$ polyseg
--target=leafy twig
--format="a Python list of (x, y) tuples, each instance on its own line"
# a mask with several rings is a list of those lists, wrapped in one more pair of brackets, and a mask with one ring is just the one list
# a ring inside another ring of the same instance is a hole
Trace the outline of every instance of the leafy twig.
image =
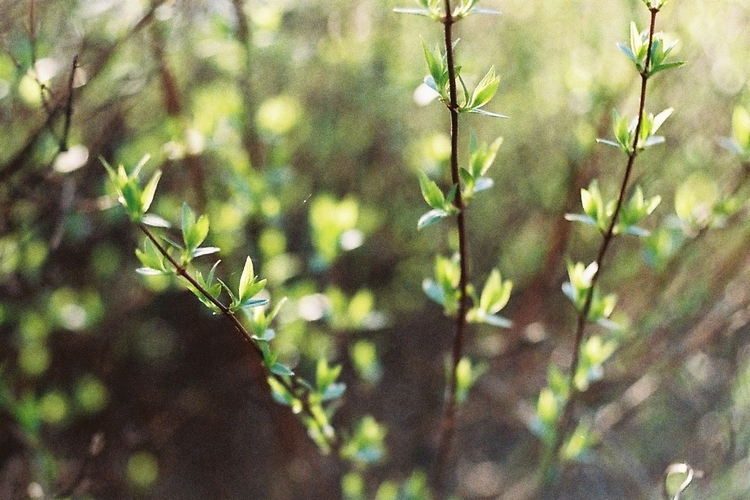
[[(447, 393), (437, 449), (436, 468), (436, 482), (439, 488), (441, 482), (455, 432), (456, 416), (457, 371), (463, 351), (468, 305), (467, 289), (468, 283), (468, 255), (464, 203), (460, 187), (456, 192), (454, 202), (457, 212), (457, 222), (458, 248), (460, 272), (458, 288), (459, 296), (459, 305), (455, 320), (455, 328)], [(450, 0), (445, 0), (445, 13), (442, 19), (443, 25), (449, 88), (449, 101), (447, 105), (450, 112), (450, 129), (451, 147), (450, 164), (451, 178), (454, 185), (460, 186), (460, 176), (458, 160), (459, 114), (459, 107), (457, 95), (457, 82), (452, 35), (452, 27), (455, 22), (452, 12)]]
[[(260, 314), (255, 318), (254, 334), (249, 331), (238, 317), (237, 311), (267, 304), (267, 300), (253, 297), (265, 287), (265, 280), (257, 281), (251, 259), (247, 258), (240, 280), (239, 289), (235, 294), (221, 279), (217, 285), (213, 281), (218, 261), (206, 278), (199, 272), (192, 276), (187, 267), (192, 258), (217, 252), (217, 247), (200, 247), (208, 233), (208, 219), (203, 216), (197, 219), (185, 203), (182, 214), (182, 228), (184, 247), (167, 239), (170, 246), (178, 249), (178, 257), (154, 233), (148, 225), (165, 227), (167, 223), (158, 217), (147, 213), (152, 202), (161, 173), (157, 171), (143, 188), (137, 176), (148, 158), (146, 157), (129, 175), (121, 165), (116, 171), (106, 161), (102, 160), (117, 191), (119, 201), (133, 221), (145, 235), (147, 239), (145, 250), (136, 252), (144, 267), (139, 270), (145, 274), (173, 274), (185, 281), (188, 288), (210, 309), (228, 318), (236, 330), (253, 349), (260, 359), (269, 388), (277, 401), (288, 405), (306, 421), (309, 433), (324, 451), (340, 452), (341, 443), (322, 406), (323, 402), (339, 396), (343, 391), (343, 385), (335, 383), (341, 367), (331, 367), (324, 361), (318, 363), (315, 386), (311, 385), (285, 366), (277, 362), (277, 354), (271, 351), (268, 342), (272, 338), (268, 333), (268, 325), (278, 311), (278, 305), (270, 315)], [(229, 306), (217, 298), (222, 290), (227, 292), (232, 300)]]
[[(598, 188), (595, 183), (581, 193), (586, 215), (571, 215), (567, 219), (581, 221), (599, 228), (602, 233), (602, 240), (594, 262), (584, 270), (582, 263), (571, 269), (571, 282), (567, 291), (576, 304), (578, 309), (573, 355), (570, 365), (564, 403), (554, 430), (554, 436), (545, 456), (542, 466), (545, 481), (549, 485), (553, 479), (553, 470), (557, 462), (560, 451), (570, 430), (573, 412), (580, 394), (578, 378), (586, 326), (591, 320), (606, 319), (614, 305), (614, 296), (602, 299), (598, 295), (598, 284), (604, 260), (614, 236), (623, 232), (638, 235), (646, 233), (631, 224), (651, 212), (659, 202), (659, 197), (645, 202), (639, 188), (627, 206), (625, 198), (630, 186), (630, 180), (636, 157), (646, 147), (663, 142), (663, 138), (653, 134), (672, 111), (666, 110), (655, 117), (645, 114), (646, 89), (649, 78), (659, 71), (679, 66), (681, 62), (665, 62), (666, 57), (674, 46), (664, 47), (662, 39), (656, 38), (655, 27), (656, 17), (665, 0), (644, 0), (650, 12), (650, 23), (646, 34), (639, 33), (634, 24), (631, 25), (631, 39), (630, 48), (620, 44), (620, 49), (634, 62), (641, 78), (638, 109), (638, 116), (629, 126), (625, 119), (614, 112), (614, 128), (617, 141), (598, 140), (603, 143), (617, 147), (627, 154), (627, 160), (617, 199), (613, 206), (604, 208)], [(576, 272), (581, 282), (577, 285), (573, 283)], [(602, 303), (609, 303), (604, 307), (607, 312), (601, 313)], [(580, 297), (580, 288), (586, 289)], [(595, 301), (597, 312), (593, 311)], [(608, 217), (608, 222), (602, 223)]]

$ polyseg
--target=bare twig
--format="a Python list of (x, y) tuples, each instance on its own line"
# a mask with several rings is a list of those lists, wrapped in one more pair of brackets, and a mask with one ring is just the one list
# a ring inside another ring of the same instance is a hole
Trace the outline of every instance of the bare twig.
[(60, 143), (60, 151), (64, 152), (68, 151), (68, 139), (72, 115), (73, 113), (73, 91), (76, 71), (79, 66), (79, 61), (77, 53), (74, 57), (69, 79), (68, 91), (65, 109), (65, 117), (63, 133)]

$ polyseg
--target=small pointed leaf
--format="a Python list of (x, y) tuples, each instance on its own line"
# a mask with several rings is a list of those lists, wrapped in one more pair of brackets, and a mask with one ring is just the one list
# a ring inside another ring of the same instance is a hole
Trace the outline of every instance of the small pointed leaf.
[(449, 215), (445, 210), (439, 209), (434, 209), (424, 214), (419, 220), (418, 223), (418, 230), (421, 230), (445, 218)]

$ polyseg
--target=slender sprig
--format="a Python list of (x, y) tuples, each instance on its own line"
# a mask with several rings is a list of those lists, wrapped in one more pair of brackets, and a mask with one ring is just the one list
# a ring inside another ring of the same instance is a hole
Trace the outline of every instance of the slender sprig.
[(454, 319), (454, 335), (447, 376), (448, 381), (443, 416), (439, 433), (433, 479), (437, 488), (441, 490), (444, 472), (455, 432), (457, 405), (465, 400), (469, 388), (482, 372), (482, 364), (474, 365), (463, 354), (468, 323), (485, 323), (501, 327), (510, 327), (510, 321), (496, 314), (508, 303), (512, 284), (503, 280), (497, 269), (491, 272), (480, 294), (469, 284), (468, 267), (468, 238), (466, 224), (466, 205), (476, 194), (493, 186), (493, 181), (485, 175), (495, 158), (502, 141), (501, 137), (490, 144), (481, 144), (471, 135), (468, 166), (462, 167), (459, 162), (459, 114), (468, 113), (500, 118), (505, 116), (488, 111), (483, 107), (496, 95), (500, 80), (492, 66), (472, 90), (468, 88), (455, 61), (456, 42), (453, 38), (453, 25), (470, 14), (481, 13), (497, 13), (477, 7), (478, 0), (465, 0), (452, 7), (450, 0), (417, 0), (419, 9), (394, 9), (398, 12), (427, 16), (443, 25), (443, 45), (432, 48), (422, 40), (423, 51), (429, 73), (423, 83), (435, 92), (450, 114), (450, 162), (451, 185), (445, 192), (423, 172), (419, 172), (419, 182), (423, 197), (431, 209), (418, 220), (418, 229), (423, 229), (443, 219), (456, 216), (457, 253), (451, 258), (437, 256), (435, 266), (435, 278), (423, 280), (423, 288), (428, 297), (442, 306), (446, 314)]
[[(436, 463), (436, 485), (441, 488), (445, 468), (455, 432), (456, 422), (456, 408), (458, 388), (458, 368), (463, 353), (466, 331), (466, 319), (468, 311), (468, 248), (463, 194), (460, 189), (456, 189), (455, 206), (458, 211), (457, 217), (458, 253), (459, 257), (458, 310), (455, 319), (455, 328), (448, 385), (448, 389), (438, 443)], [(443, 18), (445, 50), (449, 92), (447, 106), (450, 113), (450, 132), (451, 144), (450, 167), (452, 185), (461, 185), (458, 156), (459, 122), (459, 108), (457, 92), (458, 73), (456, 69), (452, 28), (457, 19), (453, 15), (449, 0), (445, 0), (445, 14)]]
[[(142, 265), (137, 271), (141, 274), (175, 276), (213, 312), (225, 316), (258, 356), (274, 399), (279, 403), (289, 406), (295, 414), (299, 415), (310, 436), (323, 451), (339, 453), (341, 446), (339, 437), (331, 424), (332, 409), (324, 404), (341, 397), (346, 385), (337, 381), (342, 367), (330, 365), (323, 359), (318, 361), (315, 383), (308, 382), (278, 360), (278, 353), (273, 351), (269, 343), (275, 336), (271, 323), (284, 302), (284, 298), (268, 313), (265, 308), (270, 300), (259, 296), (266, 286), (266, 280), (258, 280), (251, 257), (247, 257), (237, 287), (233, 288), (215, 276), (219, 261), (214, 264), (206, 276), (197, 270), (190, 272), (189, 267), (193, 259), (219, 252), (218, 247), (202, 246), (209, 233), (209, 221), (205, 215), (197, 217), (187, 204), (183, 205), (181, 216), (182, 243), (178, 243), (168, 238), (161, 238), (154, 233), (153, 227), (168, 228), (169, 224), (163, 219), (147, 212), (153, 201), (161, 173), (158, 169), (143, 186), (138, 176), (149, 157), (145, 157), (129, 174), (121, 164), (116, 170), (102, 159), (121, 204), (130, 218), (146, 237), (143, 249), (136, 250), (136, 254)], [(227, 304), (220, 299), (222, 292), (227, 294), (230, 300)], [(242, 312), (250, 326), (246, 327), (240, 316)]]
[[(571, 433), (573, 413), (579, 394), (586, 390), (589, 383), (601, 377), (601, 366), (613, 353), (617, 345), (615, 341), (608, 341), (599, 336), (586, 337), (586, 325), (596, 323), (609, 329), (618, 329), (619, 325), (608, 319), (616, 305), (616, 295), (602, 293), (598, 284), (605, 257), (614, 237), (620, 234), (644, 236), (649, 233), (636, 225), (654, 210), (661, 200), (658, 196), (646, 200), (640, 187), (627, 200), (633, 168), (637, 155), (646, 148), (664, 142), (664, 138), (655, 134), (672, 112), (670, 108), (654, 116), (645, 114), (647, 84), (651, 76), (661, 71), (681, 66), (682, 62), (666, 60), (675, 44), (665, 44), (662, 35), (655, 33), (656, 17), (666, 0), (643, 0), (650, 13), (649, 30), (640, 31), (631, 23), (629, 46), (618, 44), (619, 49), (634, 63), (640, 77), (640, 90), (637, 116), (631, 120), (613, 111), (614, 141), (601, 139), (597, 141), (618, 148), (628, 156), (618, 195), (614, 200), (604, 201), (596, 181), (580, 193), (584, 214), (567, 214), (566, 219), (592, 225), (601, 233), (602, 239), (595, 260), (589, 264), (577, 263), (568, 265), (569, 279), (563, 286), (563, 291), (577, 308), (577, 318), (572, 358), (565, 385), (561, 385), (559, 372), (555, 371), (550, 373), (550, 386), (540, 394), (537, 417), (540, 421), (540, 435), (547, 446), (542, 466), (543, 477), (547, 487), (554, 482), (558, 460), (578, 455), (586, 443), (566, 442)], [(590, 443), (593, 438), (584, 430), (573, 433)]]

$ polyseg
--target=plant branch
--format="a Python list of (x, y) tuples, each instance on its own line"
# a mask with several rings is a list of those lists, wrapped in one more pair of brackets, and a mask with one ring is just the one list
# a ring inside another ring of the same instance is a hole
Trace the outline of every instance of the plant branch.
[[(300, 402), (302, 413), (317, 423), (321, 423), (315, 412), (312, 408), (307, 399), (309, 392), (295, 374), (291, 376), (291, 383), (284, 377), (272, 372), (268, 366), (263, 362), (263, 352), (250, 333), (232, 310), (206, 290), (195, 278), (187, 272), (187, 268), (176, 260), (143, 222), (137, 224), (141, 230), (157, 249), (170, 263), (174, 268), (176, 274), (186, 280), (215, 306), (219, 309), (222, 315), (228, 318), (236, 330), (253, 349), (260, 358), (262, 368), (266, 376), (274, 379)], [(326, 443), (334, 453), (338, 454), (340, 447), (340, 441), (334, 430), (333, 436), (326, 436)]]
[(450, 0), (445, 0), (445, 13), (442, 19), (444, 30), (444, 36), (449, 85), (449, 100), (447, 104), (451, 117), (451, 152), (450, 163), (452, 183), (457, 186), (454, 202), (457, 209), (457, 231), (458, 235), (460, 275), (459, 282), (459, 307), (456, 317), (448, 387), (437, 450), (435, 482), (440, 488), (455, 432), (456, 418), (457, 369), (463, 352), (468, 308), (467, 288), (468, 284), (468, 259), (466, 226), (464, 204), (461, 191), (458, 159), (459, 109), (457, 94), (457, 76), (453, 51), (452, 28), (457, 19), (453, 17)]
[(545, 481), (549, 481), (552, 467), (556, 462), (560, 450), (569, 431), (572, 415), (579, 393), (576, 388), (576, 375), (580, 362), (580, 352), (585, 336), (585, 329), (592, 304), (594, 291), (599, 279), (604, 259), (611, 242), (615, 234), (615, 229), (625, 198), (634, 164), (639, 151), (639, 138), (644, 116), (647, 84), (650, 75), (651, 55), (655, 30), (655, 21), (659, 8), (650, 8), (650, 21), (647, 53), (644, 68), (640, 73), (641, 81), (638, 115), (634, 132), (633, 142), (629, 152), (626, 166), (615, 208), (608, 226), (605, 232), (595, 260), (597, 267), (591, 279), (591, 283), (587, 290), (584, 304), (577, 316), (577, 323), (571, 363), (568, 378), (568, 396), (556, 428), (555, 439), (543, 466), (545, 474)]
[(61, 152), (65, 152), (68, 151), (68, 139), (72, 115), (73, 113), (73, 93), (76, 71), (79, 66), (79, 58), (77, 54), (73, 57), (73, 62), (69, 79), (68, 92), (65, 108), (65, 115), (63, 133), (59, 147)]

